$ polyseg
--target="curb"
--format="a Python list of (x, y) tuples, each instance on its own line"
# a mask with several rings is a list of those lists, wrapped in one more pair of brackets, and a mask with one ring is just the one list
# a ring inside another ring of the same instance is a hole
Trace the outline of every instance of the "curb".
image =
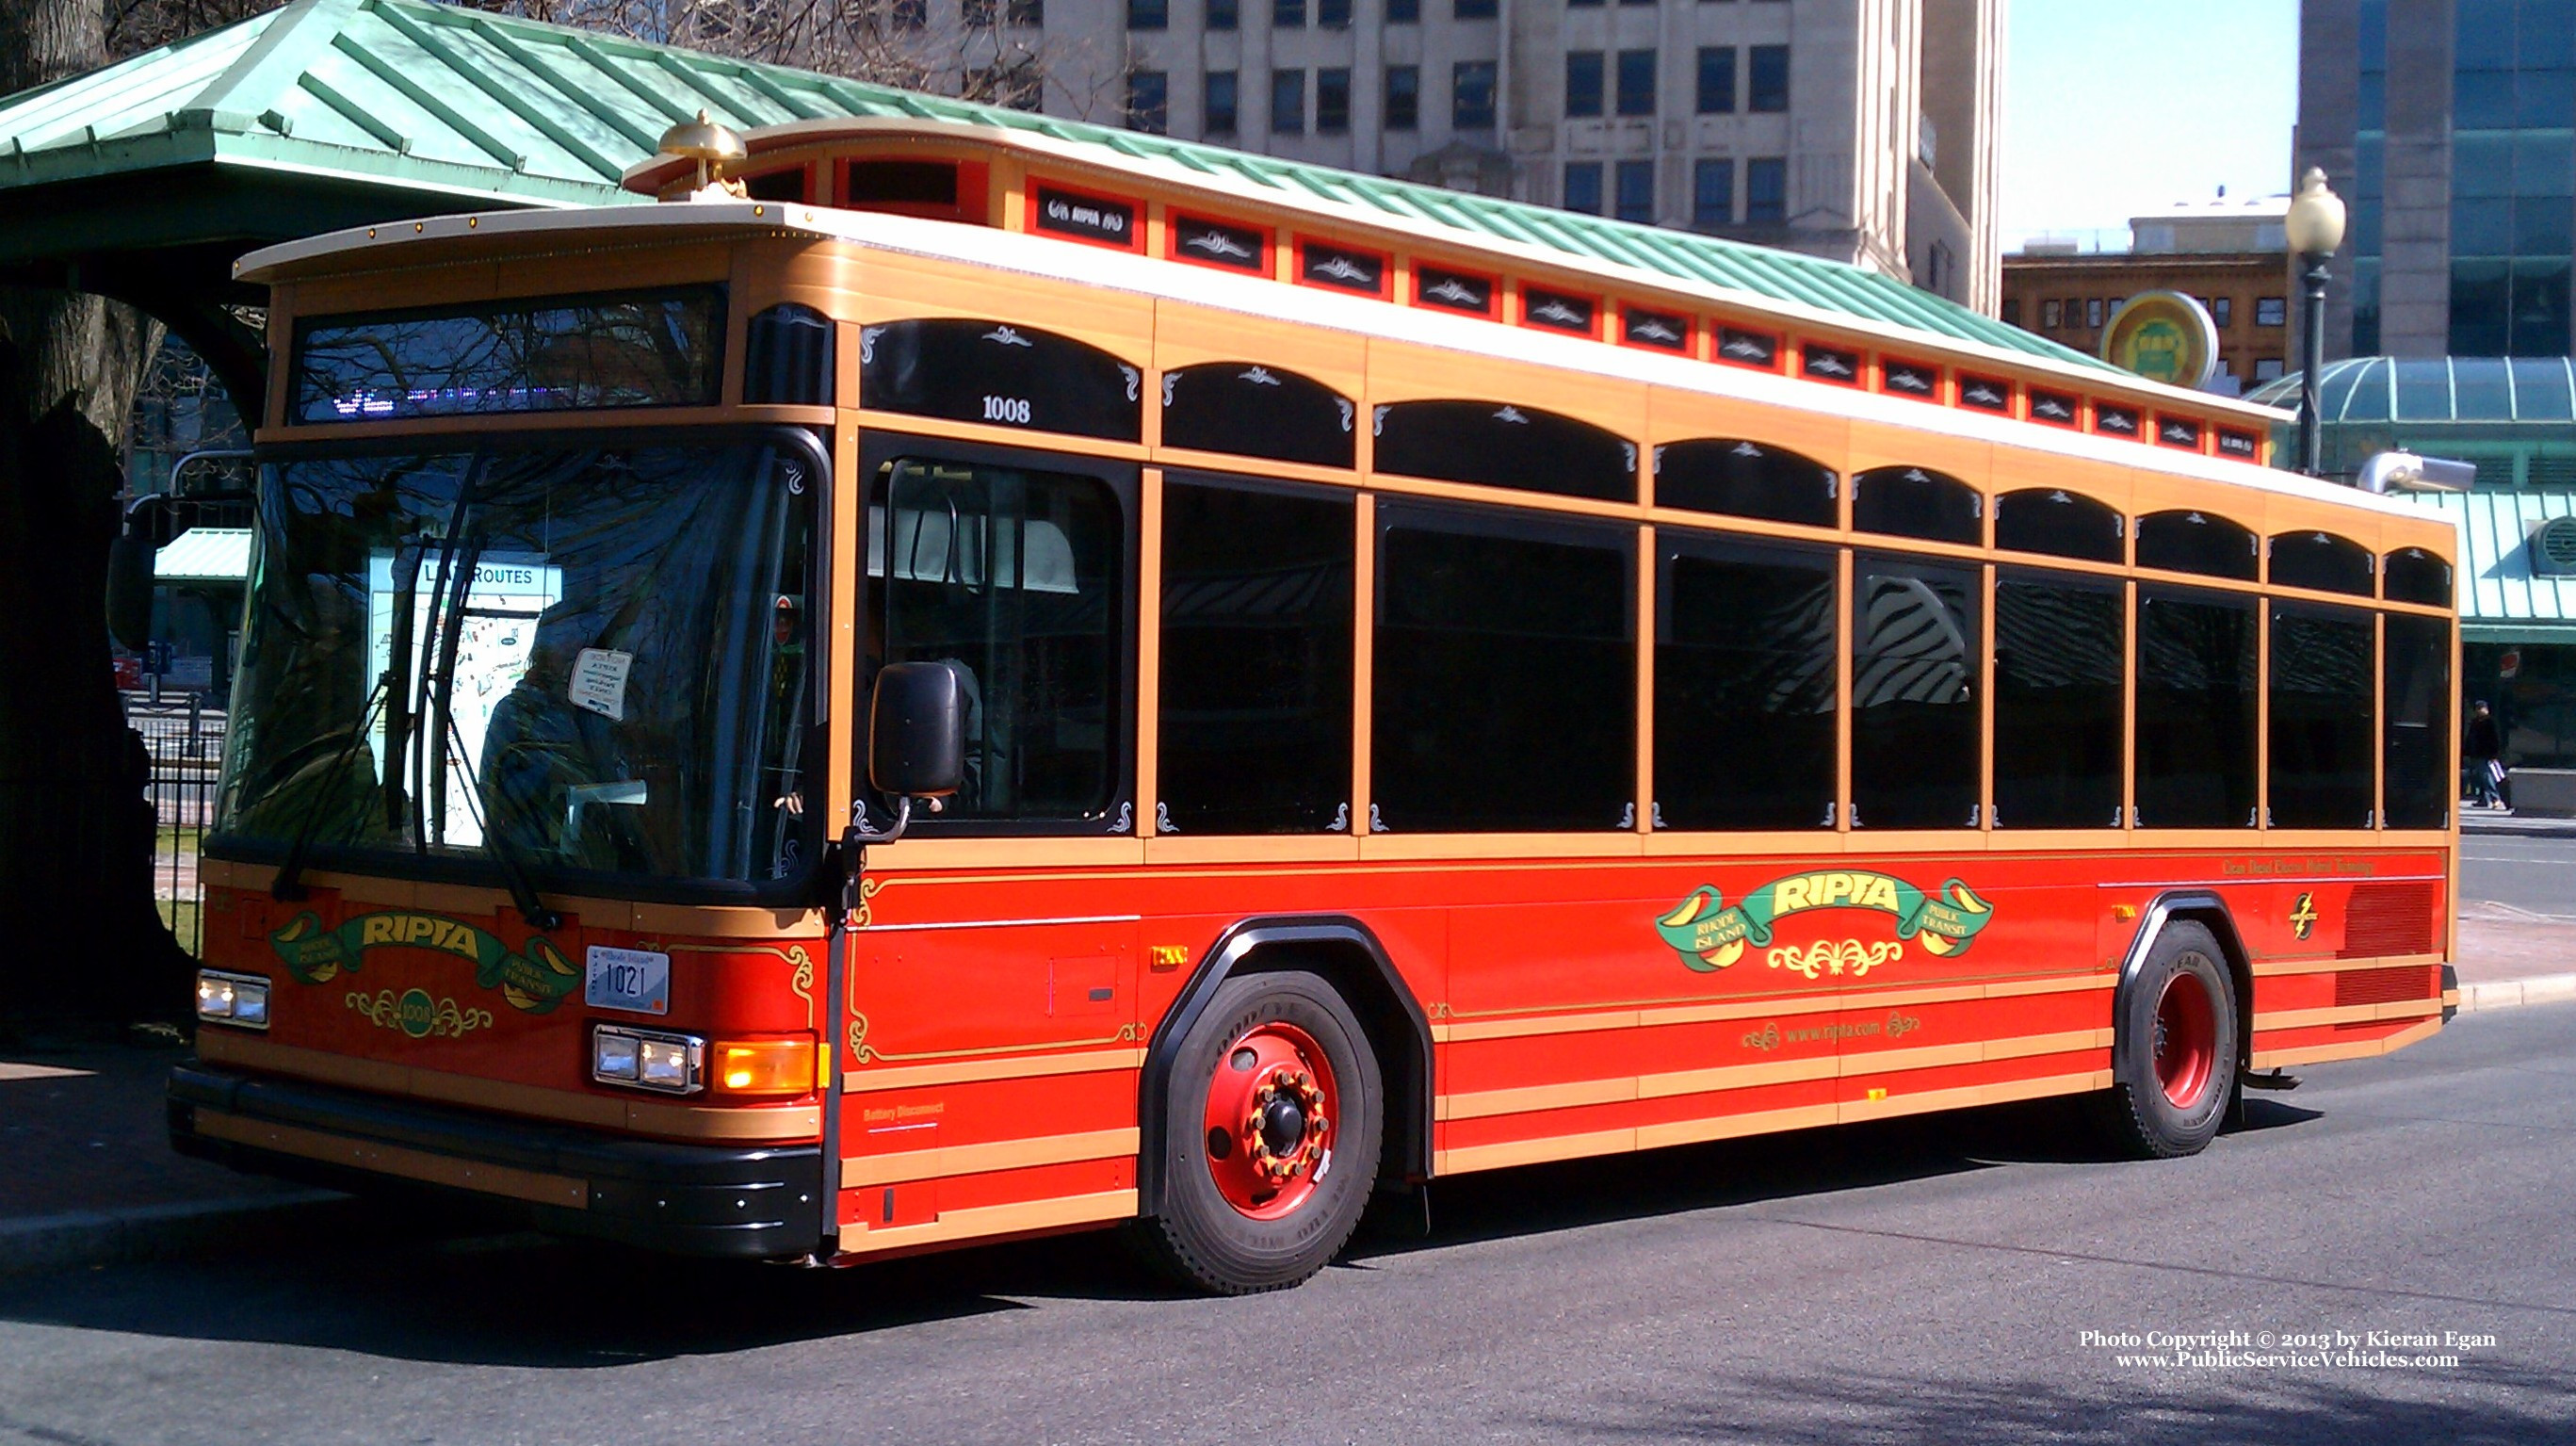
[(302, 1191), (208, 1202), (191, 1202), (102, 1211), (81, 1211), (0, 1222), (0, 1278), (178, 1257), (224, 1243), (250, 1240), (311, 1223), (349, 1201), (347, 1195), (321, 1190)]
[(2459, 1010), (2465, 1012), (2576, 1000), (2576, 972), (2464, 985), (2459, 988)]

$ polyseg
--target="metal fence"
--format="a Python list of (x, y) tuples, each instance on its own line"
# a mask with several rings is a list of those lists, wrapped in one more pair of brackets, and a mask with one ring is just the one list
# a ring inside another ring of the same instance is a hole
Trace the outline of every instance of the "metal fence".
[(225, 712), (205, 707), (199, 695), (127, 693), (124, 707), (129, 724), (142, 736), (151, 761), (148, 791), (157, 819), (153, 884), (161, 915), (180, 945), (192, 954), (200, 954), (203, 940), (199, 848), (214, 811), (218, 768), (227, 724)]

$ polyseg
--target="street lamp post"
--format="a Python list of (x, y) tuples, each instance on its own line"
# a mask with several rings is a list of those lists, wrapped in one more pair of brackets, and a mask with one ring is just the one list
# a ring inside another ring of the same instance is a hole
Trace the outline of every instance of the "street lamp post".
[(2312, 167), (2305, 172), (2285, 217), (2286, 240), (2300, 261), (2306, 306), (2300, 418), (2300, 471), (2313, 477), (2321, 472), (2321, 437), (2319, 423), (2319, 374), (2324, 346), (2324, 307), (2329, 260), (2342, 241), (2346, 222), (2346, 203), (2328, 188), (2323, 170)]

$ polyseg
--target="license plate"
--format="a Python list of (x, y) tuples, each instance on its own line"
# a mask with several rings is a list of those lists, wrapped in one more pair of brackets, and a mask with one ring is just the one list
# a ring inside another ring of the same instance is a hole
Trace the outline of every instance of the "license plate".
[(597, 946), (588, 948), (585, 1003), (592, 1007), (660, 1015), (668, 1011), (670, 960), (666, 953)]

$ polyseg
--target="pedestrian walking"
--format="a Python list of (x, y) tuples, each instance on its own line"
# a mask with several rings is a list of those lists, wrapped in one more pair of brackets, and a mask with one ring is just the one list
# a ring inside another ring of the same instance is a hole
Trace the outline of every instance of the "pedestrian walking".
[(2467, 723), (2463, 743), (2463, 757), (2469, 774), (2470, 794), (2476, 803), (2485, 807), (2503, 807), (2502, 787), (2505, 770), (2501, 760), (2499, 732), (2487, 701), (2477, 700)]

